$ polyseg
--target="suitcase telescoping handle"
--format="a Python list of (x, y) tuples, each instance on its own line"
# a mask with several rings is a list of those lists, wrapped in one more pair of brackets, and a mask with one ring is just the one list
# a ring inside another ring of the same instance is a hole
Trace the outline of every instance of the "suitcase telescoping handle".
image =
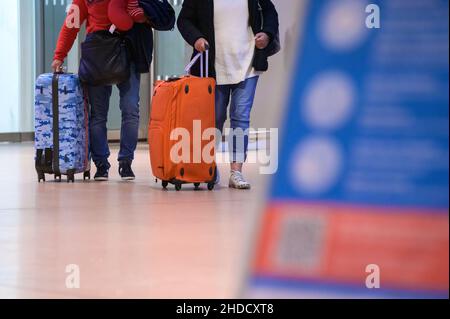
[[(200, 58), (200, 77), (205, 77), (205, 69), (206, 71), (206, 77), (209, 77), (209, 46), (207, 46), (206, 49), (205, 53), (201, 52), (198, 53), (186, 67), (185, 70), (186, 74), (189, 75), (191, 74), (191, 70), (192, 68), (197, 62)], [(206, 59), (206, 67), (204, 67), (204, 62)], [(205, 54), (206, 58), (205, 60), (204, 56)]]
[(67, 72), (67, 67), (65, 66), (61, 66), (58, 68), (59, 69), (55, 71), (54, 74), (60, 75), (62, 74), (66, 74)]

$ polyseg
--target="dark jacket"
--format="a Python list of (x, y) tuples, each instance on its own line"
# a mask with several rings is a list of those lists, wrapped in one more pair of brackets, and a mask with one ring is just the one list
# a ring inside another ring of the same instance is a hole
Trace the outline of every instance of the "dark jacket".
[[(187, 42), (194, 47), (196, 41), (200, 38), (205, 38), (210, 45), (209, 63), (211, 76), (216, 77), (215, 66), (215, 58), (216, 54), (215, 45), (214, 14), (214, 0), (185, 0), (177, 23), (179, 31)], [(253, 62), (253, 66), (256, 71), (268, 71), (268, 57), (270, 54), (270, 48), (278, 34), (279, 30), (279, 25), (278, 14), (271, 0), (248, 0), (249, 3), (250, 25), (255, 35), (260, 32), (265, 32), (270, 37), (270, 43), (268, 48), (261, 50), (256, 48)], [(197, 64), (192, 70), (192, 74), (196, 75), (200, 75), (200, 68)], [(199, 53), (194, 49), (193, 56)]]
[(126, 37), (129, 41), (131, 51), (132, 59), (135, 64), (137, 72), (142, 74), (149, 73), (153, 57), (153, 32), (151, 27), (147, 25), (135, 23), (132, 29), (127, 33)]
[(139, 4), (152, 23), (152, 27), (150, 25), (135, 23), (132, 29), (126, 34), (130, 44), (132, 57), (138, 73), (147, 73), (149, 72), (153, 57), (153, 28), (157, 30), (164, 31), (173, 30), (175, 23), (175, 13), (173, 9), (167, 1), (139, 0)]

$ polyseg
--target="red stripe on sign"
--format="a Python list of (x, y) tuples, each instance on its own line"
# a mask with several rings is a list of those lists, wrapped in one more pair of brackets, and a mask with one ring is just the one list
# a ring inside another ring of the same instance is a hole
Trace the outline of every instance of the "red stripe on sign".
[(398, 209), (334, 206), (299, 204), (275, 204), (268, 208), (264, 218), (262, 231), (259, 235), (257, 251), (253, 266), (255, 274), (297, 279), (308, 279), (347, 283), (365, 286), (367, 276), (366, 267), (372, 264), (379, 266), (382, 287), (419, 290), (426, 289), (449, 290), (449, 224), (448, 211), (436, 213), (424, 210), (414, 210), (402, 211)]

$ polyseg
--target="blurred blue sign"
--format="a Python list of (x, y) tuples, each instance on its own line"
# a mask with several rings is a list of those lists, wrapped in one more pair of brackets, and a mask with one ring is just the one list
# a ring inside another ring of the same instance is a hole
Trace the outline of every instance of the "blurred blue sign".
[[(252, 264), (251, 291), (257, 288), (290, 290), (299, 288), (308, 290), (312, 296), (319, 291), (342, 293), (359, 296), (448, 297), (449, 241), (448, 225), (449, 189), (449, 7), (448, 0), (395, 0), (375, 1), (351, 0), (308, 1), (306, 21), (298, 47), (298, 62), (293, 74), (289, 101), (283, 123), (279, 171), (273, 179), (268, 203), (258, 235), (256, 253)], [(381, 288), (372, 286), (370, 275), (380, 275)], [(369, 274), (367, 269), (376, 269), (379, 273)]]

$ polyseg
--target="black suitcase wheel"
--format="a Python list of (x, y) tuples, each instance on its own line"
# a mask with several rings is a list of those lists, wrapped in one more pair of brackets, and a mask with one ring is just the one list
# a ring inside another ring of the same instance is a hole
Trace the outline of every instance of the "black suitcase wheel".
[(38, 183), (41, 183), (41, 181), (45, 183), (46, 179), (45, 178), (45, 173), (41, 172), (38, 172)]
[(67, 172), (67, 182), (70, 183), (74, 183), (75, 181), (75, 173), (71, 171), (69, 172)]
[(61, 175), (55, 174), (54, 178), (57, 183), (60, 183), (62, 179), (62, 176)]
[(87, 172), (84, 172), (83, 176), (83, 180), (85, 181), (87, 180), (91, 180), (91, 172), (89, 171), (85, 171)]
[(170, 183), (166, 181), (162, 181), (162, 186), (164, 189), (168, 189), (167, 188), (169, 184)]
[(214, 182), (210, 182), (209, 184), (208, 182), (208, 190), (210, 191), (214, 190), (215, 187), (215, 183)]
[(180, 183), (175, 183), (175, 187), (176, 191), (181, 191), (182, 187), (182, 184)]
[(194, 183), (195, 190), (199, 190), (201, 184), (199, 183)]

